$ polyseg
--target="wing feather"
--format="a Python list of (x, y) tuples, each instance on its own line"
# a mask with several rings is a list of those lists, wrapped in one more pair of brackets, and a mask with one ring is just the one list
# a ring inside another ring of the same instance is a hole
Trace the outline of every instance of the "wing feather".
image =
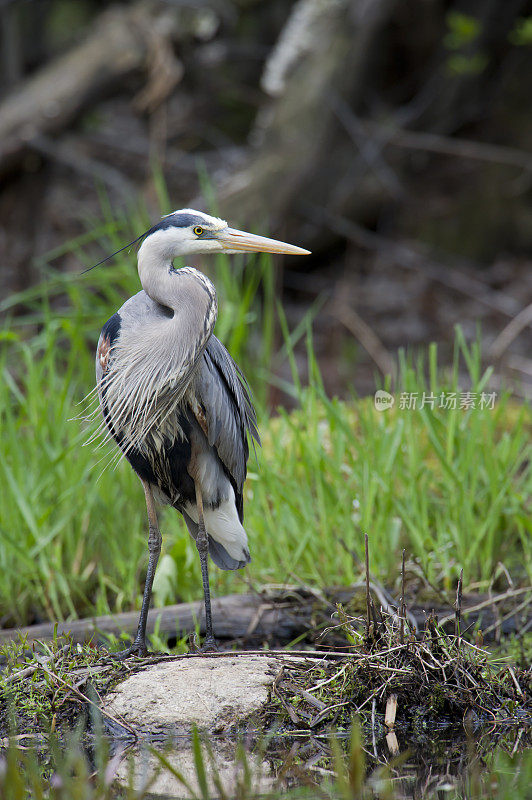
[(248, 436), (260, 445), (256, 415), (250, 396), (249, 388), (241, 371), (226, 349), (216, 337), (212, 334), (205, 349), (195, 381), (195, 391), (207, 424), (207, 438), (210, 446), (215, 448), (219, 457), (232, 480), (237, 496), (241, 494), (246, 475), (249, 451)]

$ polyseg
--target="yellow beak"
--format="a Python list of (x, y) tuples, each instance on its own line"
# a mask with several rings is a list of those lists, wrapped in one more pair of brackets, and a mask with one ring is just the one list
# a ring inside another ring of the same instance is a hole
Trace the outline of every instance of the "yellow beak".
[(280, 254), (301, 255), (309, 255), (310, 251), (290, 244), (238, 230), (230, 228), (227, 228), (216, 235), (225, 251), (234, 253), (243, 252), (260, 252)]

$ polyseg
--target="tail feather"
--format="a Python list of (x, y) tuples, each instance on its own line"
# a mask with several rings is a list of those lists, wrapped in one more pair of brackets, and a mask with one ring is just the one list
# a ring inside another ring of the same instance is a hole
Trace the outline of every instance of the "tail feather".
[[(207, 534), (208, 538), (209, 554), (214, 563), (220, 568), (226, 570), (234, 570), (243, 568), (251, 559), (248, 550), (245, 551), (246, 556), (244, 560), (239, 560), (232, 557), (221, 543), (217, 541), (209, 534)], [(195, 541), (198, 533), (198, 524), (183, 510), (183, 516), (190, 534)]]

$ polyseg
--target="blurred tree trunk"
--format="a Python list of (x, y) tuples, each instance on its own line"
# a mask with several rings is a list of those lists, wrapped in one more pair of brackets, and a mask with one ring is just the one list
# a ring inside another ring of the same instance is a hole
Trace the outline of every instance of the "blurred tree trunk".
[[(390, 29), (403, 14), (411, 25), (416, 16), (416, 3), (403, 7), (394, 0), (332, 0), (328, 3), (317, 0), (298, 0), (267, 61), (261, 85), (273, 98), (259, 113), (251, 140), (252, 146), (245, 165), (218, 186), (218, 199), (227, 217), (245, 221), (269, 220), (275, 230), (289, 213), (292, 226), (297, 219), (297, 236), (312, 247), (324, 233), (308, 222), (310, 208), (319, 206), (371, 225), (387, 204), (397, 205), (409, 197), (408, 172), (412, 152), (387, 147), (394, 131), (403, 127), (452, 135), (464, 126), (487, 116), (503, 64), (511, 49), (509, 34), (526, 7), (526, 0), (457, 2), (433, 4), (425, 33), (431, 46), (412, 55), (411, 71), (417, 80), (410, 100), (393, 108), (381, 102), (380, 111), (391, 133), (373, 137), (359, 117), (372, 117), (367, 108), (375, 72), (383, 71), (383, 50), (391, 47)], [(479, 31), (455, 52), (447, 46), (450, 14), (466, 16)], [(452, 71), (457, 51), (463, 68)], [(397, 62), (398, 81), (402, 80), (403, 65)], [(410, 47), (412, 42), (392, 42), (397, 47)], [(395, 68), (393, 60), (385, 65), (388, 70)], [(394, 71), (386, 79), (393, 84)]]
[(266, 67), (266, 88), (276, 95), (258, 118), (253, 138), (262, 140), (250, 156), (246, 166), (219, 188), (219, 201), (227, 217), (241, 221), (269, 219), (275, 228), (292, 203), (297, 210), (297, 196), (314, 197), (317, 185), (321, 199), (328, 195), (345, 169), (345, 151), (339, 159), (332, 148), (336, 123), (334, 99), (337, 95), (348, 97), (357, 106), (372, 59), (372, 50), (378, 46), (378, 34), (393, 10), (396, 0), (336, 0), (326, 3), (321, 0), (298, 0)]
[[(158, 14), (141, 1), (130, 7), (117, 7), (102, 13), (97, 19), (91, 32), (81, 43), (62, 56), (55, 59), (17, 86), (0, 104), (0, 176), (17, 167), (33, 140), (39, 141), (40, 136), (61, 132), (89, 105), (111, 92), (133, 72), (145, 65), (154, 45), (160, 47), (162, 37), (159, 30), (155, 35), (159, 20)], [(172, 89), (171, 76), (164, 74), (167, 92)], [(172, 29), (166, 31), (166, 36), (171, 35)]]

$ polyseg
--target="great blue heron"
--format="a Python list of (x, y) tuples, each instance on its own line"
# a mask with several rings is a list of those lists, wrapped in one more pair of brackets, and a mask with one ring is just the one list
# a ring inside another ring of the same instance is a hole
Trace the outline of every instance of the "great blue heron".
[(221, 569), (242, 569), (250, 560), (247, 538), (243, 525), (243, 491), (248, 455), (248, 435), (259, 441), (254, 410), (243, 375), (223, 345), (212, 333), (218, 312), (215, 288), (206, 276), (192, 267), (174, 268), (173, 259), (192, 254), (258, 252), (308, 255), (308, 250), (230, 228), (225, 221), (191, 209), (182, 209), (169, 214), (131, 244), (143, 240), (138, 252), (138, 272), (143, 289), (127, 301), (104, 325), (99, 339), (96, 358), (97, 391), (105, 425), (142, 482), (146, 500), (149, 528), (149, 561), (137, 632), (133, 645), (118, 655), (146, 654), (146, 625), (153, 580), (162, 543), (155, 502), (170, 504), (182, 514), (199, 551), (204, 595), (206, 632), (203, 650), (216, 648), (212, 627), (207, 552)]

